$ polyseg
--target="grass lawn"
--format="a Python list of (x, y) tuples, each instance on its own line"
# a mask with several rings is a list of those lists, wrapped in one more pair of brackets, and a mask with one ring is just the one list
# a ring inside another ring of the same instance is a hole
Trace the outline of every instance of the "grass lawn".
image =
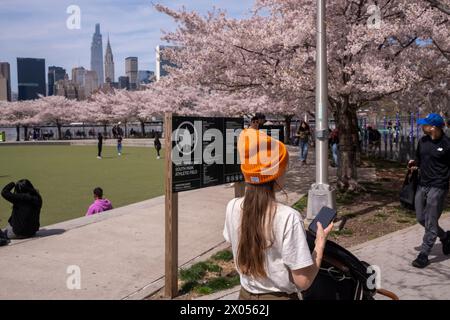
[[(96, 146), (0, 146), (0, 187), (2, 188), (11, 181), (16, 181), (23, 178), (29, 179), (40, 192), (43, 198), (43, 207), (41, 213), (41, 226), (47, 225), (83, 216), (93, 200), (92, 193), (93, 188), (99, 186), (103, 188), (105, 196), (112, 201), (115, 208), (155, 197), (163, 194), (164, 190), (163, 172), (164, 165), (163, 160), (157, 160), (154, 148), (146, 147), (128, 147), (125, 144), (121, 158), (117, 155), (115, 147), (103, 147), (103, 160), (96, 159)], [(11, 204), (0, 197), (0, 227), (4, 227), (11, 212)]]

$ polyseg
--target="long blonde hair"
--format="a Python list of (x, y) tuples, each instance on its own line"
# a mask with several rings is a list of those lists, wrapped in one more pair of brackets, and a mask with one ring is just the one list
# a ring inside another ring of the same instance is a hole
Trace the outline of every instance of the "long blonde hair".
[(237, 253), (237, 266), (241, 273), (248, 276), (252, 276), (256, 278), (264, 278), (268, 276), (265, 268), (266, 260), (266, 250), (272, 246), (274, 241), (273, 227), (273, 220), (276, 212), (275, 181), (271, 181), (264, 184), (248, 184), (246, 190), (242, 208), (242, 218), (240, 227), (239, 242)]

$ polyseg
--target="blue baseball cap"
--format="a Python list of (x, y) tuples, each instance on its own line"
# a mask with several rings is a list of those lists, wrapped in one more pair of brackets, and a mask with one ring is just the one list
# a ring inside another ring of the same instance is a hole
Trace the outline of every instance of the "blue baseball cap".
[(431, 113), (425, 118), (419, 119), (417, 122), (418, 125), (428, 125), (438, 127), (443, 127), (445, 124), (444, 120), (440, 115), (435, 113)]

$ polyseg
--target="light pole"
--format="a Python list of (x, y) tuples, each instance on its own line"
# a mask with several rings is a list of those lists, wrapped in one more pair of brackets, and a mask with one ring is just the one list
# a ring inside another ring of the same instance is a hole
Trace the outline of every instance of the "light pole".
[(328, 104), (328, 88), (327, 65), (326, 27), (325, 18), (326, 20), (326, 0), (317, 0), (317, 21), (316, 42), (316, 85), (315, 128), (316, 150), (316, 181), (311, 187), (308, 194), (307, 219), (310, 222), (317, 214), (324, 205), (335, 209), (335, 190), (330, 187), (328, 175)]

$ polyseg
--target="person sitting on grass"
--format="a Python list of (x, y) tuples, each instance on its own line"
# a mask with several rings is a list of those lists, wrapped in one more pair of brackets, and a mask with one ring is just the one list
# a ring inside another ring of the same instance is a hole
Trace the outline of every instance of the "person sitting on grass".
[[(8, 225), (4, 231), (8, 239), (21, 239), (33, 237), (40, 227), (40, 213), (42, 206), (42, 198), (39, 193), (34, 187), (30, 181), (26, 179), (21, 179), (17, 183), (11, 182), (4, 187), (2, 191), (2, 197), (13, 204), (12, 213), (8, 221)], [(11, 191), (14, 187), (14, 193)]]
[(103, 199), (103, 192), (102, 188), (98, 187), (93, 190), (94, 199), (95, 199), (94, 203), (90, 205), (86, 214), (86, 216), (95, 215), (93, 214), (101, 213), (101, 212), (113, 209), (111, 202), (107, 199)]

